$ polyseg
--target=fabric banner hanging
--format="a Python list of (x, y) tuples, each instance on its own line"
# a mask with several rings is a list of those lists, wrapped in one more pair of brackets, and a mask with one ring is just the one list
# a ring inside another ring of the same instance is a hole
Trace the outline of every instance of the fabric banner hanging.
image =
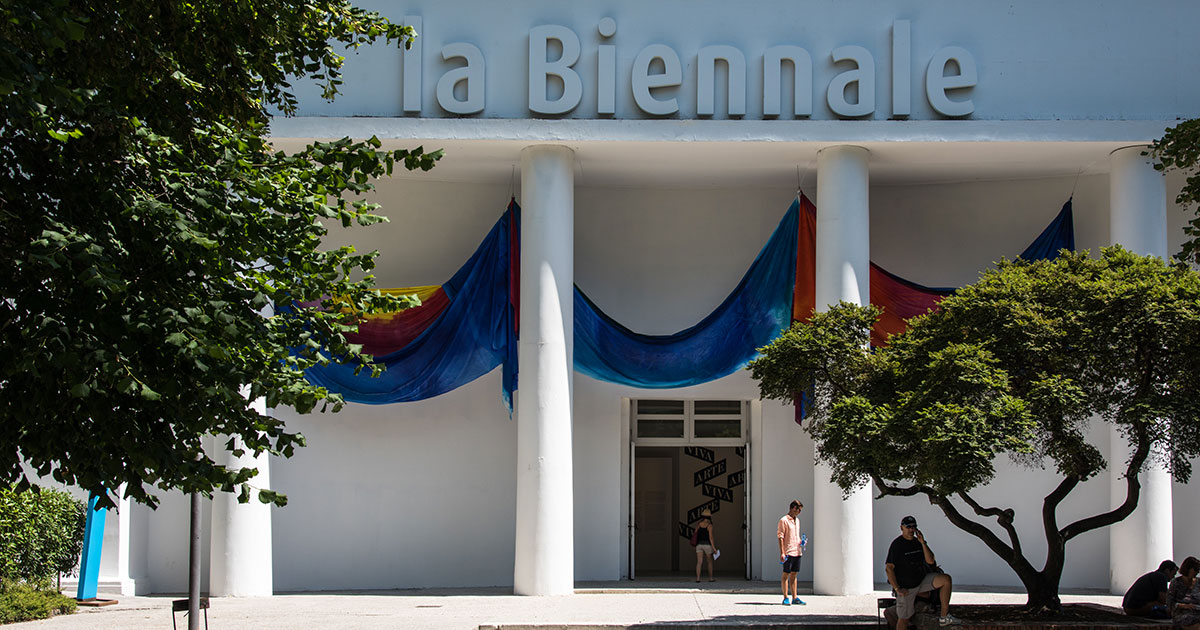
[(1074, 232), (1072, 198), (1069, 198), (1064, 204), (1060, 211), (1052, 221), (1039, 235), (1018, 257), (1024, 260), (1031, 261), (1056, 258), (1061, 250), (1065, 249), (1071, 251), (1075, 251), (1075, 237)]
[[(871, 262), (870, 267), (870, 303), (883, 310), (872, 331), (871, 342), (873, 346), (886, 345), (888, 337), (906, 329), (906, 320), (933, 310), (942, 298), (954, 292), (955, 288), (929, 287), (902, 278)], [(793, 316), (794, 321), (807, 321), (815, 307), (815, 276), (816, 208), (805, 196), (800, 194), (801, 213), (796, 282)], [(1054, 219), (1018, 257), (1027, 260), (1037, 260), (1056, 257), (1062, 248), (1073, 252), (1075, 247), (1073, 221), (1072, 199), (1068, 199)]]
[[(885, 346), (889, 337), (906, 329), (908, 319), (935, 309), (942, 298), (954, 292), (955, 288), (942, 288), (928, 287), (903, 279), (872, 263), (870, 271), (871, 303), (883, 310), (872, 332), (872, 346)], [(1075, 248), (1073, 222), (1072, 200), (1068, 199), (1056, 217), (1017, 258), (1029, 261), (1055, 258), (1063, 248), (1072, 252)]]
[(721, 378), (742, 368), (756, 356), (758, 348), (768, 344), (790, 325), (795, 269), (799, 204), (794, 202), (768, 241), (737, 286), (714, 311), (695, 325), (671, 335), (646, 335), (633, 332), (604, 313), (576, 286), (574, 312), (575, 330), (574, 361), (576, 371), (603, 381), (643, 388), (672, 388), (694, 385)]
[(363, 351), (386, 368), (382, 375), (373, 379), (366, 370), (356, 376), (353, 366), (332, 364), (308, 369), (307, 380), (344, 396), (347, 401), (372, 404), (418, 401), (439, 395), (465, 385), (503, 364), (503, 398), (510, 411), (517, 382), (517, 304), (513, 297), (519, 295), (514, 262), (518, 257), (519, 209), (514, 200), (471, 257), (449, 281), (439, 287), (388, 290), (393, 293), (425, 295), (422, 306), (391, 315), (369, 318), (349, 340), (364, 345)]
[[(365, 372), (355, 376), (353, 366), (330, 365), (309, 369), (308, 380), (343, 395), (347, 401), (374, 404), (423, 400), (451, 391), (503, 365), (503, 398), (510, 411), (517, 380), (520, 209), (514, 200), (464, 266), (444, 285), (387, 290), (394, 293), (419, 295), (423, 305), (400, 313), (368, 317), (350, 338), (386, 368), (381, 377), (372, 378)], [(712, 313), (691, 327), (671, 335), (645, 335), (630, 330), (604, 313), (579, 287), (575, 286), (575, 370), (602, 381), (642, 388), (676, 388), (708, 382), (741, 369), (794, 321), (807, 320), (815, 306), (815, 271), (816, 207), (801, 193), (793, 203), (738, 285)], [(888, 337), (904, 329), (906, 319), (928, 311), (954, 289), (927, 287), (901, 278), (871, 263), (871, 302), (884, 311), (872, 334), (872, 345), (883, 345)], [(1053, 221), (1020, 256), (1027, 259), (1049, 258), (1075, 246), (1070, 199)]]

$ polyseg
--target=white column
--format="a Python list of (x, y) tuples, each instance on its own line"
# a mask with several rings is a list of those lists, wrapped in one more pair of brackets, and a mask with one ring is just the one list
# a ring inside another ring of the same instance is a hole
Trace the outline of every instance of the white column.
[(1150, 158), (1141, 154), (1150, 148), (1146, 146), (1134, 146), (1116, 150), (1110, 156), (1111, 167), (1110, 182), (1110, 236), (1112, 244), (1119, 244), (1136, 253), (1168, 258), (1167, 245), (1166, 184), (1164, 176), (1153, 168)]
[[(869, 152), (860, 146), (835, 146), (823, 149), (818, 154), (815, 297), (817, 310), (824, 310), (840, 301), (864, 305), (869, 303)], [(814, 473), (813, 543), (810, 547), (814, 570), (814, 593), (831, 595), (857, 595), (873, 592), (873, 550), (871, 489), (865, 486), (843, 500), (841, 489), (831, 481), (831, 470), (820, 463)]]
[[(135, 583), (131, 573), (131, 530), (133, 503), (129, 498), (122, 498), (117, 503), (117, 509), (116, 520), (119, 526), (118, 536), (116, 542), (117, 558), (115, 574), (115, 578), (120, 581), (121, 586), (120, 591), (122, 595), (136, 595)], [(104, 565), (102, 561), (101, 572), (101, 581), (104, 581)]]
[[(269, 596), (273, 595), (273, 570), (271, 505), (260, 503), (256, 492), (252, 492), (248, 504), (239, 504), (236, 493), (217, 492), (213, 494), (211, 523), (210, 576), (210, 591), (213, 596), (250, 597)], [(264, 453), (256, 457), (248, 451), (239, 458), (222, 448), (217, 456), (225, 458), (224, 464), (231, 468), (253, 467), (259, 471), (248, 483), (258, 489), (270, 489), (269, 455)], [(265, 398), (252, 402), (260, 413), (266, 413)]]
[[(116, 508), (108, 510), (105, 522), (98, 580), (99, 590), (103, 592), (117, 591), (122, 595), (131, 596), (136, 594), (136, 585), (130, 569), (131, 542), (131, 517), (134, 504), (129, 498), (121, 498), (116, 501)], [(74, 592), (78, 579), (63, 580), (64, 586), (70, 584), (71, 588), (65, 588), (63, 592)], [(115, 494), (124, 497), (124, 485)]]
[[(1165, 178), (1153, 168), (1150, 159), (1142, 154), (1148, 146), (1133, 146), (1114, 151), (1110, 157), (1110, 236), (1112, 244), (1119, 244), (1136, 253), (1167, 258), (1167, 207)], [(1127, 519), (1109, 528), (1110, 572), (1110, 588), (1112, 593), (1122, 593), (1141, 575), (1157, 568), (1161, 561), (1173, 558), (1172, 478), (1163, 466), (1154, 465), (1140, 475), (1141, 490), (1138, 507)], [(1125, 438), (1110, 423), (1109, 428), (1110, 505), (1114, 508), (1122, 504), (1126, 496), (1126, 483), (1122, 473), (1131, 450)]]
[(527, 147), (521, 152), (522, 204), (519, 368), (520, 376), (517, 404), (517, 487), (514, 592), (520, 595), (568, 595), (574, 593), (574, 562), (572, 422), (573, 320), (573, 150), (562, 146), (542, 145)]

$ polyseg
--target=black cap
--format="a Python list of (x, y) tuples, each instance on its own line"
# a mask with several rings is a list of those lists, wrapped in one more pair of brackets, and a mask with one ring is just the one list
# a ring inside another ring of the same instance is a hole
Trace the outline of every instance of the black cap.
[(902, 518), (900, 522), (901, 525), (904, 526), (910, 525), (915, 526), (917, 525), (917, 521), (913, 516), (909, 515)]

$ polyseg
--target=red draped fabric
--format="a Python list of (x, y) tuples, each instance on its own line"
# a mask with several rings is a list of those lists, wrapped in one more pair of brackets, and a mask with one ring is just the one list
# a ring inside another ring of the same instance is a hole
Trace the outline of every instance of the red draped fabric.
[(430, 295), (422, 299), (422, 305), (384, 316), (374, 316), (367, 318), (359, 324), (358, 332), (345, 335), (351, 343), (364, 345), (363, 352), (374, 356), (382, 356), (399, 350), (418, 336), (434, 321), (438, 318), (449, 304), (449, 300), (444, 290), (439, 287)]
[(877, 347), (885, 346), (890, 336), (904, 331), (907, 327), (907, 319), (938, 309), (938, 304), (949, 291), (938, 291), (918, 286), (894, 275), (871, 262), (869, 279), (870, 285), (870, 303), (883, 310), (872, 331), (871, 338), (871, 345)]
[[(869, 302), (883, 311), (872, 332), (871, 344), (876, 347), (886, 345), (887, 338), (906, 329), (905, 320), (936, 308), (937, 304), (948, 291), (932, 290), (907, 281), (871, 263), (869, 275), (870, 291)], [(815, 308), (815, 265), (816, 209), (814, 204), (801, 193), (795, 281), (792, 316), (793, 321), (808, 321)]]

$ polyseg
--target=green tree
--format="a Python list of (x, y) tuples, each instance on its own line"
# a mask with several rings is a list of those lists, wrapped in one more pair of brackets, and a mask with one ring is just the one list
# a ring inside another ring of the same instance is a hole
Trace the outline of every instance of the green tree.
[[(344, 51), (378, 40), (407, 45), (415, 35), (411, 28), (354, 7), (348, 1), (4, 0), (0, 7), (0, 349), (0, 481), (25, 480), (22, 461), (42, 475), (103, 495), (123, 484), (127, 495), (154, 506), (153, 487), (205, 493), (238, 489), (246, 501), (253, 469), (225, 469), (203, 452), (202, 441), (212, 434), (227, 448), (289, 456), (304, 438), (249, 406), (252, 398), (309, 412), (319, 404), (338, 409), (342, 399), (304, 381), (303, 370), (317, 363), (360, 360), (360, 349), (346, 342), (359, 313), (404, 309), (413, 299), (387, 297), (372, 288), (373, 253), (321, 248), (327, 223), (368, 225), (382, 220), (361, 196), (397, 165), (428, 170), (441, 152), (382, 150), (379, 140), (320, 142), (290, 155), (273, 149), (268, 139), (270, 112), (295, 113), (291, 80), (314, 80), (328, 99), (336, 95)], [(326, 308), (282, 308), (270, 318), (262, 312), (297, 302), (322, 302)], [(284, 504), (284, 496), (264, 491), (260, 499)]]
[(64, 492), (47, 489), (32, 489), (20, 491), (10, 486), (0, 486), (0, 592), (22, 582), (32, 587), (45, 590), (52, 588), (56, 575), (71, 573), (76, 569), (82, 551), (86, 517), (86, 505)]
[[(792, 327), (749, 366), (765, 397), (787, 400), (815, 383), (814, 404), (805, 428), (814, 439), (816, 457), (831, 467), (833, 480), (845, 491), (872, 482), (881, 496), (924, 496), (956, 526), (978, 538), (1012, 568), (1027, 590), (1030, 610), (1060, 610), (1058, 590), (1069, 541), (1082, 534), (1123, 520), (1137, 507), (1140, 489), (1137, 473), (1156, 463), (1166, 466), (1177, 481), (1187, 481), (1200, 446), (1200, 280), (1193, 270), (1113, 247), (1097, 259), (1064, 251), (1055, 261), (1005, 262), (943, 301), (938, 311), (913, 319), (907, 332), (891, 337), (889, 346), (872, 351), (866, 347), (877, 310), (843, 303)], [(983, 505), (971, 493), (994, 479), (1001, 456), (1030, 467), (1053, 470), (1061, 480), (1043, 500), (1038, 519), (1048, 547), (1040, 570), (1024, 552), (1012, 507)], [(1058, 509), (1070, 492), (1111, 465), (1125, 484), (1125, 500), (1116, 508), (1060, 524)], [(1111, 463), (1088, 438), (1110, 422), (1130, 444), (1129, 460)]]
[(1196, 172), (1200, 160), (1200, 119), (1191, 119), (1167, 130), (1163, 137), (1153, 144), (1150, 153), (1154, 160), (1154, 167), (1161, 172), (1180, 170), (1187, 173), (1186, 181), (1176, 198), (1176, 203), (1190, 210), (1195, 215), (1184, 228), (1185, 235), (1189, 238), (1183, 244), (1181, 250), (1176, 256), (1179, 260), (1200, 265), (1200, 172)]

